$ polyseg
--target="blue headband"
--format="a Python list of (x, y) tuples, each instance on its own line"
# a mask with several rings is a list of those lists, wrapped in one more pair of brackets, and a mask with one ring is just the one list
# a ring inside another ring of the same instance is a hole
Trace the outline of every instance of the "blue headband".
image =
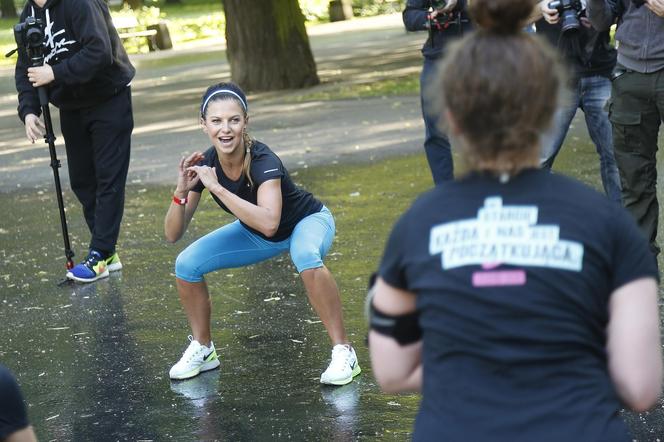
[(237, 93), (231, 90), (227, 89), (218, 89), (211, 93), (205, 100), (201, 108), (201, 113), (202, 115), (208, 103), (213, 96), (221, 93), (225, 93), (233, 95), (238, 98), (245, 112), (247, 112), (247, 104), (245, 100)]

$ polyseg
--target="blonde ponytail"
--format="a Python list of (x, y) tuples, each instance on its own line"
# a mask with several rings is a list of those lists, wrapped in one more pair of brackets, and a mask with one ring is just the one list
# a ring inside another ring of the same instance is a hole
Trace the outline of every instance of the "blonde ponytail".
[(249, 181), (251, 187), (255, 186), (254, 185), (250, 172), (251, 162), (251, 149), (253, 146), (253, 141), (249, 134), (244, 130), (243, 135), (245, 153), (243, 165), (243, 172)]

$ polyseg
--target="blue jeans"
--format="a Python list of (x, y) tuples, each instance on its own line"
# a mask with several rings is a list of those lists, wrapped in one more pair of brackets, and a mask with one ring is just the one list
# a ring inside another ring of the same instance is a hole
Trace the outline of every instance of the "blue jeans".
[(441, 131), (440, 127), (441, 116), (439, 111), (434, 107), (437, 100), (436, 94), (441, 92), (434, 90), (429, 90), (431, 83), (435, 81), (437, 70), (437, 60), (433, 60), (425, 58), (420, 78), (421, 107), (425, 126), (425, 136), (424, 147), (430, 169), (432, 173), (434, 184), (438, 185), (442, 182), (454, 179), (453, 166), (453, 160), (451, 150), (450, 142), (446, 134)]
[(200, 238), (183, 250), (177, 257), (175, 267), (176, 277), (187, 282), (199, 282), (203, 280), (203, 275), (219, 269), (242, 267), (268, 259), (290, 250), (291, 258), (298, 272), (323, 266), (322, 260), (330, 249), (335, 233), (335, 224), (331, 212), (324, 206), (321, 211), (305, 217), (297, 224), (289, 238), (278, 242), (269, 241), (250, 231), (237, 220), (218, 229)]
[(543, 168), (551, 169), (554, 161), (563, 144), (570, 125), (578, 107), (584, 112), (587, 129), (600, 157), (600, 170), (603, 187), (607, 197), (621, 205), (621, 183), (613, 149), (612, 128), (605, 105), (611, 94), (611, 83), (608, 78), (600, 76), (591, 77), (582, 77), (577, 83), (576, 88), (571, 91), (570, 101), (559, 108), (555, 115), (553, 129), (542, 138), (541, 164)]

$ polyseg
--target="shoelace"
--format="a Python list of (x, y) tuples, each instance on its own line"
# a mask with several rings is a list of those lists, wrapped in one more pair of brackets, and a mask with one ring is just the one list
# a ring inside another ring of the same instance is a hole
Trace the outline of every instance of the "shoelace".
[(350, 366), (350, 362), (352, 358), (352, 354), (349, 348), (343, 347), (338, 348), (333, 348), (331, 360), (331, 365), (336, 369), (341, 368), (345, 368), (346, 366)]
[(98, 259), (97, 255), (90, 253), (86, 258), (85, 265), (91, 268), (98, 262), (102, 260), (102, 259), (100, 256)]
[(182, 357), (183, 360), (186, 360), (186, 362), (190, 362), (197, 356), (201, 354), (204, 356), (204, 347), (199, 344), (196, 346), (192, 345), (193, 341), (193, 336), (188, 336), (190, 344), (185, 351)]

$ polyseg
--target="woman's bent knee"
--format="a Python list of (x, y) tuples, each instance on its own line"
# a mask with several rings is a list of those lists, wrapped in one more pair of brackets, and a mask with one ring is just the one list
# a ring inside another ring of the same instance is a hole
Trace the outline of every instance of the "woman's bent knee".
[(188, 254), (186, 249), (178, 255), (175, 265), (175, 273), (177, 278), (187, 282), (199, 282), (203, 280), (203, 275), (200, 270), (198, 265), (190, 254)]
[(299, 274), (303, 272), (303, 271), (318, 268), (323, 266), (322, 258), (318, 250), (310, 251), (303, 251), (301, 250), (295, 253), (291, 252), (291, 258)]

